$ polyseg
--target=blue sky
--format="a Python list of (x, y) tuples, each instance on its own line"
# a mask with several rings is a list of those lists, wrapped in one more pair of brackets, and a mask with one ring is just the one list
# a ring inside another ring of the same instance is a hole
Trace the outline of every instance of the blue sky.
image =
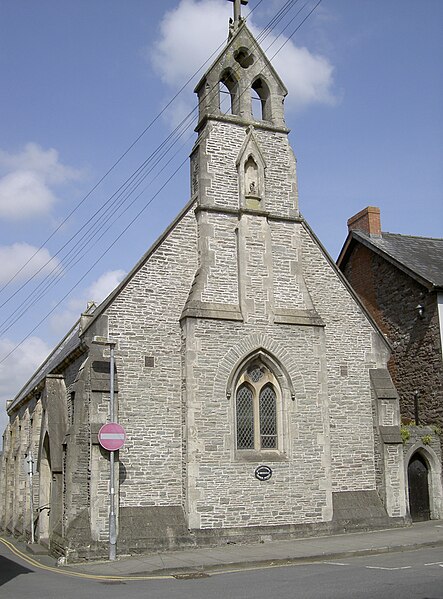
[[(151, 185), (124, 212), (123, 196), (104, 220), (109, 229), (101, 236), (88, 228), (95, 212), (154, 151), (195, 104), (192, 82), (67, 221), (63, 221), (189, 78), (225, 39), (232, 3), (225, 0), (126, 0), (38, 0), (0, 0), (0, 69), (2, 84), (0, 105), (0, 287), (7, 285), (0, 293), (0, 360), (25, 338), (21, 346), (0, 365), (0, 426), (5, 425), (4, 401), (13, 397), (58, 339), (62, 337), (89, 300), (100, 301), (128, 271), (189, 199), (188, 155), (195, 137), (191, 126), (143, 182)], [(346, 220), (367, 205), (380, 206), (384, 231), (442, 237), (443, 141), (443, 71), (440, 64), (443, 53), (443, 2), (439, 0), (324, 0), (272, 61), (287, 85), (286, 118), (298, 164), (300, 209), (331, 255), (336, 258), (347, 233)], [(311, 0), (297, 17), (296, 13), (306, 3), (299, 0), (261, 44), (271, 58), (317, 1)], [(252, 11), (248, 24), (257, 35), (287, 2), (283, 0), (251, 0), (242, 13)], [(37, 285), (51, 285), (39, 301), (23, 312)], [(142, 213), (95, 267), (94, 262), (145, 206)], [(56, 254), (79, 231), (85, 231), (73, 240), (78, 264), (69, 264), (68, 246)], [(39, 246), (44, 249), (9, 283), (10, 279)], [(153, 196), (184, 161), (184, 165), (153, 200)], [(86, 240), (96, 244), (83, 256)]]

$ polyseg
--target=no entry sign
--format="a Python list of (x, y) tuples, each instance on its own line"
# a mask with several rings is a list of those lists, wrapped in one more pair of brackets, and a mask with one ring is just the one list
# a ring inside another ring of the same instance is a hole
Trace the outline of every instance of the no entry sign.
[(126, 438), (126, 434), (124, 428), (117, 423), (109, 423), (102, 426), (98, 434), (99, 444), (105, 449), (109, 451), (114, 451), (118, 450), (123, 447)]

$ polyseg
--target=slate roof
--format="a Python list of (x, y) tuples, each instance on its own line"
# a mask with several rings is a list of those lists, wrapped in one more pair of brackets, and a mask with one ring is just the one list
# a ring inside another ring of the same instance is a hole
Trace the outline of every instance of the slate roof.
[[(383, 232), (381, 237), (371, 236), (364, 232), (355, 230), (350, 233), (351, 237), (381, 254), (410, 275), (419, 281), (435, 288), (443, 288), (443, 239), (421, 237)], [(345, 244), (339, 261), (343, 261), (348, 245)]]

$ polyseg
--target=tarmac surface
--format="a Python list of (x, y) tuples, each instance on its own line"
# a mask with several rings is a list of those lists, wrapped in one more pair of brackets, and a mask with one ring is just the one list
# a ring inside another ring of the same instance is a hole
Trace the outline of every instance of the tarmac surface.
[[(411, 524), (411, 526), (366, 532), (355, 532), (328, 536), (265, 542), (254, 544), (230, 544), (214, 547), (189, 549), (147, 554), (136, 556), (118, 556), (115, 561), (92, 561), (59, 566), (65, 571), (116, 578), (121, 577), (154, 577), (173, 576), (177, 578), (195, 578), (211, 572), (230, 572), (247, 569), (261, 568), (338, 559), (353, 556), (360, 556), (412, 550), (427, 547), (443, 546), (443, 519)], [(38, 547), (28, 545), (27, 549), (32, 554), (35, 561), (48, 565), (51, 559), (46, 555), (42, 555)], [(26, 544), (13, 541), (17, 549), (24, 548)]]

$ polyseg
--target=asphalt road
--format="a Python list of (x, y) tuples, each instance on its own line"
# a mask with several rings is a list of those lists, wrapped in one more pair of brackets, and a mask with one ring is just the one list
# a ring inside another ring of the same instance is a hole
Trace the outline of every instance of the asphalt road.
[(386, 554), (376, 556), (356, 557), (335, 561), (242, 571), (233, 573), (216, 574), (196, 579), (172, 579), (133, 581), (118, 581), (70, 576), (62, 569), (56, 572), (38, 568), (17, 557), (0, 544), (0, 599), (139, 599), (271, 599), (275, 598), (300, 599), (443, 599), (443, 548), (437, 548)]

